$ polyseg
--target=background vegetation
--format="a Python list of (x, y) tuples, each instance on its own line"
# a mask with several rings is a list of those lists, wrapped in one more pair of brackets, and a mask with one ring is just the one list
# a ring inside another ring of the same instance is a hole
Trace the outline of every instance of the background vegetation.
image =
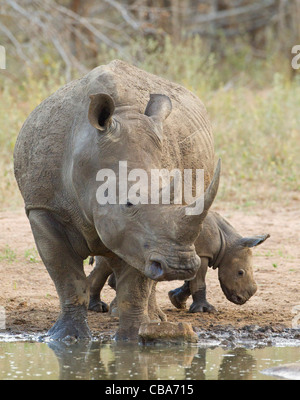
[(0, 44), (6, 47), (6, 69), (0, 72), (0, 209), (20, 207), (22, 202), (13, 174), (13, 150), (16, 138), (23, 123), (31, 111), (44, 99), (69, 80), (76, 78), (97, 65), (106, 63), (115, 58), (124, 59), (146, 70), (180, 83), (198, 95), (207, 107), (214, 128), (216, 157), (221, 157), (223, 162), (222, 181), (218, 201), (237, 207), (267, 206), (277, 202), (285, 206), (292, 201), (300, 201), (300, 72), (291, 68), (291, 48), (300, 42), (300, 1), (270, 0), (259, 1), (235, 0), (186, 0), (182, 1), (150, 0), (123, 1), (109, 0), (36, 1), (22, 0), (3, 0), (0, 6)]

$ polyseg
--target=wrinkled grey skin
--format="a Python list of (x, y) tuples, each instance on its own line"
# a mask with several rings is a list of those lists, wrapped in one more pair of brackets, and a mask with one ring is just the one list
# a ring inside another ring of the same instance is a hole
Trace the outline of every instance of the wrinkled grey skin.
[[(212, 312), (216, 309), (206, 300), (206, 290), (205, 277), (209, 266), (218, 270), (218, 275), (221, 287), (227, 299), (235, 304), (242, 305), (247, 301), (255, 294), (257, 287), (253, 275), (252, 247), (259, 245), (265, 241), (269, 236), (269, 234), (250, 237), (243, 237), (219, 214), (213, 211), (209, 211), (204, 221), (202, 230), (195, 243), (196, 252), (201, 259), (201, 265), (195, 278), (189, 281), (185, 281), (184, 285), (169, 292), (169, 298), (174, 306), (181, 309), (186, 307), (186, 302), (190, 295), (192, 295), (193, 301), (189, 310), (191, 312)], [(100, 300), (100, 292), (112, 270), (109, 262), (103, 258), (96, 257), (96, 264), (88, 279), (89, 279), (91, 295), (89, 309), (94, 311), (103, 312), (108, 311), (108, 306)], [(156, 304), (149, 301), (152, 309), (156, 309), (156, 315), (162, 315), (162, 313)], [(155, 298), (154, 287), (152, 293), (152, 298)]]
[[(107, 312), (109, 311), (112, 316), (120, 316), (119, 310), (122, 305), (120, 298), (120, 290), (126, 290), (126, 285), (120, 283), (118, 273), (117, 275), (115, 265), (123, 261), (117, 258), (111, 259), (100, 256), (90, 258), (90, 264), (92, 265), (95, 260), (95, 265), (88, 278), (90, 289), (90, 295), (89, 310), (97, 312)], [(151, 286), (149, 292), (140, 296), (142, 285), (141, 287), (137, 281), (135, 285), (131, 285), (131, 292), (127, 294), (127, 301), (130, 302), (134, 309), (139, 308), (141, 301), (145, 310), (148, 310), (148, 316), (151, 321), (166, 321), (167, 318), (158, 305), (156, 301), (156, 281), (150, 281)], [(100, 299), (101, 291), (108, 278), (108, 285), (117, 292), (117, 295), (109, 306)], [(130, 268), (127, 273), (130, 274)], [(135, 324), (133, 320), (131, 324)]]
[[(60, 299), (61, 313), (57, 321), (47, 334), (54, 340), (62, 340), (69, 336), (79, 338), (91, 338), (86, 319), (89, 300), (89, 285), (83, 269), (83, 260), (90, 255), (104, 256), (113, 260), (113, 270), (118, 279), (117, 287), (120, 318), (120, 325), (116, 339), (136, 339), (140, 323), (149, 321), (147, 305), (154, 280), (190, 279), (194, 277), (200, 265), (200, 259), (196, 253), (194, 244), (208, 210), (217, 192), (220, 173), (219, 164), (213, 179), (214, 160), (213, 139), (205, 108), (199, 99), (181, 86), (140, 70), (123, 62), (116, 60), (108, 65), (96, 68), (82, 78), (66, 85), (42, 102), (30, 115), (23, 125), (16, 143), (14, 154), (15, 176), (25, 203), (25, 207), (39, 253), (55, 285)], [(98, 171), (105, 168), (113, 170), (118, 177), (119, 161), (127, 161), (128, 169), (141, 168), (149, 174), (152, 168), (204, 169), (205, 192), (203, 213), (196, 216), (186, 215), (186, 205), (131, 205), (128, 198), (125, 204), (99, 205), (95, 195), (100, 184), (96, 179)], [(131, 303), (130, 299), (137, 286), (136, 297), (140, 303)]]

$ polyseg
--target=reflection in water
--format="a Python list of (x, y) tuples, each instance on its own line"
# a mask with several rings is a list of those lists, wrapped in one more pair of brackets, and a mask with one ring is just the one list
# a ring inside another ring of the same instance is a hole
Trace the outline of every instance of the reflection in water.
[(223, 379), (230, 380), (240, 380), (251, 379), (251, 377), (256, 368), (256, 361), (254, 357), (244, 348), (237, 348), (232, 350), (228, 356), (225, 355), (222, 360), (219, 370), (218, 379), (223, 380)]
[[(59, 375), (60, 379), (70, 379), (74, 378), (89, 379), (98, 379), (102, 380), (111, 379), (136, 379), (143, 380), (166, 379), (186, 379), (186, 374), (191, 368), (194, 357), (199, 352), (197, 347), (170, 346), (170, 347), (141, 346), (129, 343), (119, 343), (101, 344), (97, 342), (68, 345), (59, 342), (55, 343), (53, 342), (48, 345), (56, 354), (59, 364)], [(195, 376), (191, 379), (198, 379)], [(200, 379), (204, 379), (202, 375)]]
[(231, 379), (274, 379), (274, 377), (266, 377), (259, 373), (262, 369), (288, 362), (296, 362), (300, 360), (299, 347), (288, 347), (282, 348), (270, 347), (251, 349), (240, 347), (231, 349), (219, 347), (179, 346), (146, 346), (127, 343), (103, 343), (97, 341), (88, 343), (77, 343), (69, 345), (62, 342), (39, 343), (17, 342), (0, 342), (0, 379), (51, 379), (126, 380), (141, 380), (174, 379), (178, 380)]

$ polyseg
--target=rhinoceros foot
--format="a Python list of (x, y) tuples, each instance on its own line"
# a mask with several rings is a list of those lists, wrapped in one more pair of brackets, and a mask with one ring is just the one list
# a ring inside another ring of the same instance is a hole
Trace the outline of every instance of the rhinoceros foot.
[(158, 307), (154, 310), (149, 311), (149, 317), (151, 322), (156, 322), (167, 321), (167, 317), (165, 313)]
[(189, 296), (189, 294), (187, 295), (182, 289), (182, 287), (178, 288), (177, 288), (168, 292), (168, 296), (171, 302), (176, 308), (181, 309), (185, 309), (186, 307), (186, 302)]
[(99, 299), (99, 298), (91, 296), (88, 308), (91, 311), (102, 313), (108, 312), (109, 310), (109, 306), (104, 302)]
[(52, 340), (70, 342), (74, 342), (80, 340), (88, 340), (92, 339), (92, 335), (85, 319), (83, 320), (72, 319), (69, 315), (62, 315), (56, 322), (50, 330), (48, 331), (47, 336)]
[(129, 323), (127, 324), (120, 324), (119, 328), (116, 333), (114, 337), (115, 342), (116, 341), (128, 341), (137, 342), (139, 338), (138, 334), (139, 334), (140, 323)]
[(217, 312), (217, 311), (214, 306), (209, 303), (206, 299), (206, 288), (204, 287), (202, 288), (201, 288), (192, 295), (193, 299), (193, 303), (191, 305), (189, 309), (189, 312), (193, 313), (202, 312), (206, 312), (210, 313)]
[(200, 300), (202, 301), (193, 302), (190, 307), (189, 310), (190, 313), (206, 312), (211, 313), (217, 312), (216, 308), (205, 300)]

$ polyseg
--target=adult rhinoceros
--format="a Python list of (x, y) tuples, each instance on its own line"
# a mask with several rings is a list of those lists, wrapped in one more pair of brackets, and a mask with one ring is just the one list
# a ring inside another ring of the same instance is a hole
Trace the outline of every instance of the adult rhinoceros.
[[(116, 60), (107, 65), (98, 67), (83, 77), (64, 86), (41, 103), (30, 115), (21, 129), (16, 145), (14, 154), (16, 179), (25, 202), (25, 206), (39, 253), (56, 287), (60, 299), (61, 313), (57, 321), (48, 333), (52, 339), (61, 340), (68, 336), (79, 338), (91, 337), (86, 320), (89, 292), (87, 280), (83, 267), (83, 260), (91, 254), (117, 258), (114, 266), (118, 279), (118, 300), (120, 324), (116, 337), (120, 339), (136, 338), (140, 322), (148, 321), (147, 310), (147, 297), (151, 290), (153, 280), (190, 279), (195, 276), (201, 262), (195, 251), (194, 243), (201, 229), (202, 223), (217, 191), (220, 169), (213, 175), (214, 155), (212, 134), (206, 111), (201, 101), (194, 95), (179, 85), (145, 72), (124, 62)], [(120, 160), (127, 162), (128, 170), (138, 168), (149, 172), (153, 169), (204, 169), (204, 212), (199, 215), (186, 215), (186, 205), (132, 205), (129, 201), (124, 204), (110, 204), (100, 205), (95, 196), (100, 183), (96, 180), (98, 171), (109, 168), (118, 176)], [(138, 301), (132, 302), (133, 292)]]

